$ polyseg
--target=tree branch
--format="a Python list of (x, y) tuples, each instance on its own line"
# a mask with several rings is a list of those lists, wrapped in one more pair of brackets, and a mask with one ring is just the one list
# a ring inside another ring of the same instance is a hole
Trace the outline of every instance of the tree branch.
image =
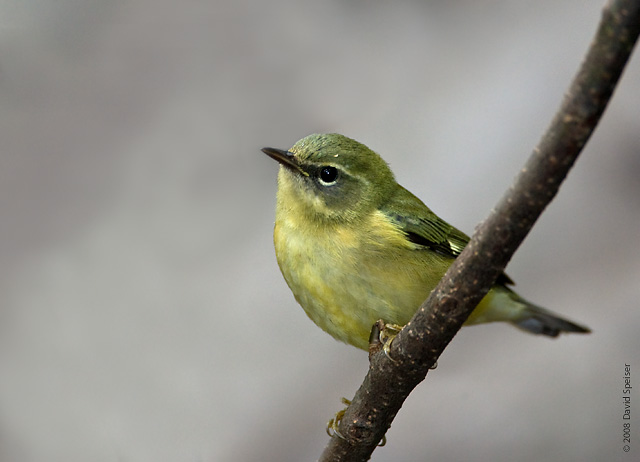
[(604, 9), (600, 24), (590, 48), (559, 109), (546, 132), (512, 185), (485, 221), (478, 226), (469, 243), (407, 325), (392, 342), (390, 354), (394, 362), (378, 349), (370, 354), (370, 368), (366, 377), (340, 422), (339, 431), (344, 438), (332, 437), (319, 461), (366, 461), (380, 442), (409, 393), (420, 383), (478, 303), (489, 290), (537, 219), (556, 194), (559, 187), (595, 128), (612, 94), (640, 32), (640, 0), (611, 0)]

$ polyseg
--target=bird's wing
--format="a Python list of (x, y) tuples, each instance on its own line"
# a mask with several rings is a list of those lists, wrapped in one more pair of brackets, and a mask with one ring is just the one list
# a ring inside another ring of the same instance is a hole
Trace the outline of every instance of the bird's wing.
[[(402, 187), (388, 203), (381, 207), (381, 211), (400, 229), (404, 232), (410, 241), (420, 247), (433, 251), (450, 258), (454, 259), (459, 255), (470, 240), (469, 236), (449, 224), (434, 213), (419, 199), (407, 190)], [(497, 280), (497, 284), (515, 284), (504, 272)]]

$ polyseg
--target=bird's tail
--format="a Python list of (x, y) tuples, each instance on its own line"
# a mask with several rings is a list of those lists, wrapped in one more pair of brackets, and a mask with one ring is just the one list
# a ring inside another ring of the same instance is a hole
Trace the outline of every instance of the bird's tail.
[(556, 337), (562, 332), (583, 333), (590, 333), (590, 329), (563, 318), (552, 312), (536, 305), (524, 299), (505, 285), (497, 285), (492, 289), (471, 314), (466, 323), (468, 325), (500, 321), (508, 322), (521, 329), (530, 333)]
[(556, 337), (562, 332), (585, 333), (591, 333), (590, 329), (563, 318), (550, 311), (530, 303), (522, 299), (517, 301), (526, 304), (518, 319), (511, 321), (515, 326), (530, 333)]

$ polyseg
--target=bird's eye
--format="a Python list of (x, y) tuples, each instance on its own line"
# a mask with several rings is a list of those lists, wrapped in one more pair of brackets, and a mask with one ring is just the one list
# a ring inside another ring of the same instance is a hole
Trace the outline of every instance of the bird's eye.
[(319, 179), (322, 184), (327, 186), (335, 183), (337, 179), (339, 173), (337, 168), (330, 166), (325, 166), (320, 169), (319, 174)]

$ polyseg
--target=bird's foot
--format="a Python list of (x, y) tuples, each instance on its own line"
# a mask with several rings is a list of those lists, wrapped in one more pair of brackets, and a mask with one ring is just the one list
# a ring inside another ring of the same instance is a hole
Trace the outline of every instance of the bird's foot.
[[(348, 440), (340, 432), (338, 428), (340, 423), (345, 415), (346, 407), (345, 408), (337, 412), (334, 417), (327, 422), (326, 432), (332, 438), (336, 436), (346, 441)], [(341, 398), (341, 402), (348, 407), (351, 403), (351, 401), (343, 397)], [(382, 440), (379, 442), (378, 446), (384, 446), (386, 443), (386, 436), (383, 436)]]
[[(330, 419), (327, 423), (326, 431), (329, 436), (332, 437), (336, 436), (344, 440), (347, 440), (339, 431), (338, 427), (344, 415), (347, 408), (345, 408), (337, 412), (334, 417)], [(341, 401), (344, 405), (348, 407), (351, 403), (351, 401), (343, 397), (342, 396)]]
[(380, 330), (379, 339), (383, 346), (383, 350), (385, 354), (392, 362), (397, 362), (390, 356), (390, 350), (392, 342), (399, 333), (402, 330), (403, 326), (395, 324), (384, 324), (382, 329)]

